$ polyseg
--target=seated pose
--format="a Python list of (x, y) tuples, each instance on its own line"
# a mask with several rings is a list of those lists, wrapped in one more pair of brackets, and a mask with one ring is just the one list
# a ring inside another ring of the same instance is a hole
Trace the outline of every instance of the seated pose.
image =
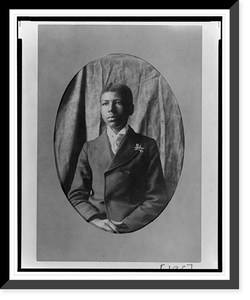
[(103, 119), (107, 126), (103, 133), (95, 139), (85, 143), (81, 151), (79, 156), (75, 174), (68, 196), (69, 201), (85, 220), (106, 231), (114, 233), (123, 233), (132, 232), (143, 227), (156, 218), (166, 206), (168, 202), (167, 191), (160, 160), (158, 148), (155, 140), (137, 133), (127, 124), (129, 118), (134, 112), (132, 91), (125, 84), (115, 83), (111, 83), (102, 90), (101, 97), (101, 114)]

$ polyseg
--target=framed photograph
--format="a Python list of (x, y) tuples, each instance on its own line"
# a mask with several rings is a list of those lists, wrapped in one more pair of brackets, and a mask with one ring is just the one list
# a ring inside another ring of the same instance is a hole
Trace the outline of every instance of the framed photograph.
[(239, 3), (236, 1), (229, 6), (208, 9), (112, 10), (10, 10), (10, 191), (8, 232), (9, 246), (9, 263), (4, 280), (1, 285), (3, 289), (205, 289), (237, 289), (239, 284), (238, 217), (238, 65)]

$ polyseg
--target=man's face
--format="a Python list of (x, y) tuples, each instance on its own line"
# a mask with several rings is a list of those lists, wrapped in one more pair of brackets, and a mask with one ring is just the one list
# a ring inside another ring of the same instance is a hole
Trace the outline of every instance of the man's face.
[(118, 133), (127, 123), (129, 116), (132, 115), (133, 111), (133, 104), (127, 102), (126, 100), (122, 99), (120, 95), (116, 92), (107, 92), (102, 95), (101, 100), (101, 114), (104, 121), (115, 133)]

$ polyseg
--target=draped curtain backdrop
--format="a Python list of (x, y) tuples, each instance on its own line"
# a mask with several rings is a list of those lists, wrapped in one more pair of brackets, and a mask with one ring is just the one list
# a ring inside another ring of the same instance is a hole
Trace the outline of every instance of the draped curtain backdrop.
[(175, 97), (168, 83), (158, 71), (148, 63), (140, 58), (125, 54), (112, 54), (92, 61), (80, 70), (75, 76), (69, 84), (62, 98), (58, 111), (56, 119), (54, 137), (54, 143), (55, 157), (58, 175), (65, 194), (69, 191), (73, 178), (79, 154), (84, 143), (97, 137), (102, 133), (104, 126), (100, 113), (100, 94), (103, 87), (111, 82), (121, 82), (126, 84), (132, 90), (135, 110), (133, 115), (129, 118), (129, 123), (133, 129), (137, 132), (155, 139), (159, 148), (160, 152), (161, 161), (168, 190), (168, 197), (171, 198), (177, 186), (181, 173), (184, 155), (184, 134), (182, 120), (180, 110)]

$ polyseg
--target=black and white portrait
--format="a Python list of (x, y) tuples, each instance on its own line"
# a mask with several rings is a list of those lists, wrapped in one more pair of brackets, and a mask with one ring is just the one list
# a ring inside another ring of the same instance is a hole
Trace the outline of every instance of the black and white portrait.
[[(24, 181), (30, 187), (23, 190), (25, 200), (22, 207), (24, 216), (31, 214), (30, 218), (23, 218), (22, 237), (23, 252), (22, 265), (61, 266), (72, 265), (77, 268), (165, 269), (173, 263), (189, 268), (216, 268), (218, 264), (217, 251), (217, 142), (215, 138), (218, 131), (217, 113), (218, 79), (218, 24), (186, 23), (114, 22), (44, 23), (32, 24), (23, 22), (20, 28), (20, 36), (23, 42), (24, 69), (23, 88), (28, 100), (23, 103), (23, 131), (24, 145), (31, 145), (35, 139), (34, 152), (23, 150), (24, 161), (34, 161), (26, 165)], [(32, 84), (34, 76), (38, 76), (36, 86)], [(34, 70), (27, 77), (24, 70)], [(29, 57), (30, 52), (37, 53), (33, 58)], [(37, 40), (30, 39), (32, 31)]]
[(184, 138), (182, 121), (178, 104), (170, 87), (160, 73), (148, 63), (134, 56), (123, 54), (111, 54), (95, 60), (78, 72), (67, 88), (59, 108), (55, 131), (55, 151), (59, 177), (66, 195), (73, 206), (86, 221), (106, 231), (114, 233), (128, 233), (139, 229), (151, 222), (162, 212), (169, 202), (177, 185), (181, 172), (184, 153)]

